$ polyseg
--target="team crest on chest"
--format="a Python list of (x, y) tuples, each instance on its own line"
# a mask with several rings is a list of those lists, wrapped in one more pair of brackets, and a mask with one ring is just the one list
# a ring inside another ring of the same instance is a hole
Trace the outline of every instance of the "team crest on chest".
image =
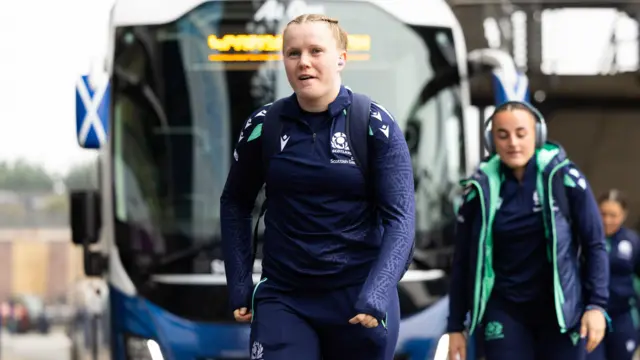
[(338, 153), (346, 155), (351, 155), (350, 149), (347, 140), (346, 134), (341, 132), (337, 132), (332, 135), (331, 145), (332, 153)]
[(618, 250), (618, 255), (620, 258), (627, 259), (627, 260), (632, 258), (633, 251), (633, 247), (630, 241), (628, 240), (622, 240), (618, 243), (617, 252)]
[(543, 209), (542, 208), (539, 195), (537, 191), (534, 191), (533, 194), (532, 198), (533, 204), (533, 212), (539, 212)]
[(346, 134), (338, 131), (334, 133), (331, 139), (331, 151), (332, 155), (331, 164), (355, 164), (350, 148), (348, 143)]

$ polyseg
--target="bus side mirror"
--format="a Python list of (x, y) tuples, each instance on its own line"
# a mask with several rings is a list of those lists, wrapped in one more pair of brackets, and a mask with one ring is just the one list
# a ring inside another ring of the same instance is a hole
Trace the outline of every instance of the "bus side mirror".
[(72, 242), (77, 245), (84, 245), (95, 244), (99, 239), (99, 234), (101, 226), (101, 211), (100, 196), (98, 190), (78, 190), (70, 192), (70, 222), (72, 234)]

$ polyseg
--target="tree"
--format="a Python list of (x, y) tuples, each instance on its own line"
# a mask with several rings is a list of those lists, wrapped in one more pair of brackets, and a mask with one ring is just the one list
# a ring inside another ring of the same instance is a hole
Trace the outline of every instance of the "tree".
[(40, 165), (30, 163), (22, 159), (20, 159), (12, 163), (4, 162), (0, 162), (0, 189), (21, 192), (47, 192), (52, 191), (54, 182), (51, 175)]
[(73, 166), (66, 175), (63, 180), (65, 186), (68, 190), (89, 189), (94, 189), (98, 187), (98, 162), (94, 160)]

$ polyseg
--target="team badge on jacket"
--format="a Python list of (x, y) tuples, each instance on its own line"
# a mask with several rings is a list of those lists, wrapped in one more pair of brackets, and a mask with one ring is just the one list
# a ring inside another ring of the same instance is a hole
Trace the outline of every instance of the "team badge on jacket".
[(356, 165), (354, 160), (348, 143), (346, 134), (339, 131), (334, 133), (331, 139), (331, 151), (332, 155), (331, 162), (333, 164), (347, 164)]

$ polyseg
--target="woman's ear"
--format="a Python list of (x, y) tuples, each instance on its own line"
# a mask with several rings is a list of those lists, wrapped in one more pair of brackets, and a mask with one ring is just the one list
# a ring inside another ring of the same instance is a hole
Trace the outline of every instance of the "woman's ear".
[(343, 69), (346, 64), (346, 51), (342, 51), (339, 56), (337, 66), (338, 64), (338, 67), (339, 71)]

